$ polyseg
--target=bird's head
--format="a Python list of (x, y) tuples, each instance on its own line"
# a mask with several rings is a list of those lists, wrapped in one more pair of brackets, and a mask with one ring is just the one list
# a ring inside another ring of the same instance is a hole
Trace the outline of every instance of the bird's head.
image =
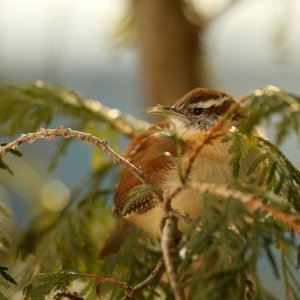
[(183, 139), (193, 139), (200, 134), (208, 130), (222, 118), (228, 119), (226, 126), (227, 128), (233, 126), (238, 126), (244, 115), (243, 110), (238, 102), (234, 100), (231, 96), (219, 91), (202, 88), (196, 88), (186, 94), (181, 98), (175, 102), (174, 106), (158, 106), (147, 109), (147, 113), (163, 115), (170, 118), (176, 129), (178, 136)]

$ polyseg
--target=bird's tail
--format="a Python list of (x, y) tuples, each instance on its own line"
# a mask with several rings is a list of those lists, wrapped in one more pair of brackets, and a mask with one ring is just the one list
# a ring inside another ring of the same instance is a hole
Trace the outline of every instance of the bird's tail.
[(117, 253), (120, 249), (132, 228), (132, 224), (127, 221), (124, 219), (120, 219), (115, 226), (115, 227), (104, 244), (104, 245), (99, 254), (98, 259), (103, 259), (110, 255)]

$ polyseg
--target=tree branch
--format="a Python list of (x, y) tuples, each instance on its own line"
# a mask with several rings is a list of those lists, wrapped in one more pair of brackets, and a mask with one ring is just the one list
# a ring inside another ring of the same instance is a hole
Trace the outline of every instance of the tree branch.
[(87, 277), (100, 283), (105, 283), (117, 286), (117, 287), (122, 289), (125, 291), (125, 295), (128, 295), (128, 297), (132, 297), (133, 293), (133, 287), (129, 286), (127, 282), (117, 280), (112, 278), (102, 277), (91, 274), (86, 274)]
[(166, 218), (164, 223), (161, 240), (161, 244), (163, 256), (163, 260), (166, 268), (166, 272), (172, 289), (176, 300), (184, 300), (185, 298), (183, 293), (179, 287), (176, 278), (176, 269), (173, 261), (174, 259), (174, 252), (176, 251), (177, 241), (176, 237), (180, 237), (180, 232), (178, 231), (177, 224), (178, 219), (173, 216)]
[(125, 294), (121, 299), (122, 300), (127, 300), (133, 298), (136, 293), (149, 286), (154, 283), (154, 282), (161, 274), (164, 267), (163, 261), (164, 260), (160, 259), (154, 269), (148, 277), (134, 287), (131, 287), (127, 282), (121, 281), (111, 278), (97, 276), (93, 274), (85, 274), (87, 277), (100, 283), (105, 283), (109, 284), (114, 285), (124, 290)]
[(238, 190), (231, 189), (224, 185), (218, 185), (209, 183), (188, 182), (184, 188), (190, 188), (199, 190), (202, 194), (209, 194), (219, 196), (225, 198), (231, 197), (240, 201), (247, 207), (250, 212), (261, 210), (265, 213), (270, 213), (273, 217), (287, 226), (296, 233), (300, 234), (300, 217), (295, 215), (291, 215), (283, 212), (263, 203), (262, 200), (255, 195), (254, 194), (242, 192)]
[(132, 288), (132, 292), (130, 296), (125, 293), (124, 297), (121, 298), (121, 300), (126, 300), (132, 298), (134, 295), (135, 294), (145, 288), (153, 284), (156, 279), (160, 276), (163, 270), (164, 266), (163, 260), (161, 259), (160, 259), (154, 269), (148, 277), (144, 280)]
[(70, 128), (65, 128), (62, 126), (60, 126), (55, 129), (47, 129), (41, 128), (35, 132), (31, 133), (23, 134), (12, 142), (0, 147), (0, 158), (2, 158), (5, 154), (11, 150), (16, 150), (21, 144), (26, 143), (32, 143), (39, 139), (43, 139), (50, 140), (57, 137), (71, 138), (92, 144), (102, 149), (105, 154), (112, 158), (113, 162), (127, 169), (131, 172), (145, 184), (149, 184), (148, 178), (135, 166), (129, 162), (110, 147), (105, 140), (102, 140), (90, 134), (74, 130)]
[[(175, 187), (172, 192), (164, 196), (162, 205), (163, 209), (163, 214), (161, 222), (161, 227), (162, 233), (161, 244), (164, 262), (166, 267), (166, 272), (170, 282), (171, 287), (177, 300), (182, 300), (185, 298), (184, 293), (180, 290), (176, 281), (176, 269), (173, 262), (174, 250), (176, 247), (176, 241), (180, 238), (180, 233), (177, 227), (178, 219), (182, 216), (175, 213), (172, 207), (171, 203), (175, 196), (187, 186), (188, 178), (193, 166), (197, 156), (201, 151), (210, 141), (214, 139), (220, 135), (220, 131), (224, 125), (227, 120), (223, 118), (213, 126), (208, 131), (204, 136), (201, 141), (194, 149), (191, 155), (182, 177), (181, 180), (181, 185)], [(189, 220), (185, 218), (186, 221)]]
[(100, 283), (105, 283), (109, 284), (114, 285), (124, 290), (125, 294), (121, 299), (121, 300), (125, 300), (133, 298), (136, 293), (149, 286), (150, 285), (160, 276), (164, 266), (162, 261), (164, 260), (160, 259), (154, 269), (148, 277), (134, 287), (129, 286), (127, 282), (117, 280), (112, 278), (102, 277), (91, 274), (86, 274), (87, 277)]

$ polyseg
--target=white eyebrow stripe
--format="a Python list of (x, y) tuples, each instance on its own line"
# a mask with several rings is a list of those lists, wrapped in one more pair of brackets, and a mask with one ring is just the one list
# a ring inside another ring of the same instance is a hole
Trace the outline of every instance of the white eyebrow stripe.
[(212, 99), (208, 101), (204, 102), (201, 102), (197, 103), (196, 107), (203, 108), (208, 108), (213, 106), (217, 107), (222, 105), (223, 103), (229, 99), (231, 98), (227, 97), (221, 97), (223, 98), (216, 99)]

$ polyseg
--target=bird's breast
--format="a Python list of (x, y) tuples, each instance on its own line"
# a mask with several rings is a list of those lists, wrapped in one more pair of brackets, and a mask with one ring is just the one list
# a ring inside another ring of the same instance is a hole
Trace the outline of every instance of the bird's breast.
[[(230, 185), (233, 181), (232, 169), (230, 165), (230, 156), (228, 153), (228, 145), (224, 144), (216, 145), (209, 145), (205, 146), (196, 158), (194, 162), (188, 179), (193, 182), (200, 183), (209, 183), (226, 185)], [(190, 188), (183, 188), (181, 192), (172, 199), (172, 207), (182, 213), (188, 215), (192, 220), (198, 216), (201, 209), (203, 196), (198, 190)], [(167, 178), (164, 184), (164, 190), (171, 192), (181, 184), (178, 174), (178, 170), (172, 169), (166, 177)], [(190, 163), (191, 153), (186, 153), (182, 158), (183, 171), (184, 171), (189, 163)], [(179, 222), (179, 230), (184, 230), (184, 224)]]
[[(221, 145), (206, 145), (197, 156), (193, 164), (189, 178), (189, 180), (201, 183), (228, 184), (233, 181), (232, 170), (229, 164), (230, 158), (228, 151), (228, 145), (219, 143)], [(181, 213), (187, 215), (192, 219), (196, 218), (199, 214), (201, 208), (202, 196), (198, 190), (192, 189), (184, 189), (175, 196), (172, 200), (172, 207)], [(156, 237), (160, 237), (160, 223), (163, 213), (160, 203), (145, 213), (141, 214), (133, 214), (127, 217), (129, 220), (134, 223), (152, 236)], [(181, 159), (182, 163), (180, 164), (174, 164), (173, 168), (166, 170), (162, 180), (159, 184), (160, 190), (167, 195), (173, 192), (177, 187), (181, 185), (181, 181), (179, 175), (180, 173), (177, 166), (182, 164), (182, 169), (185, 170), (191, 158), (192, 152), (185, 151)], [(179, 221), (179, 230), (183, 232), (185, 228), (185, 224)]]

